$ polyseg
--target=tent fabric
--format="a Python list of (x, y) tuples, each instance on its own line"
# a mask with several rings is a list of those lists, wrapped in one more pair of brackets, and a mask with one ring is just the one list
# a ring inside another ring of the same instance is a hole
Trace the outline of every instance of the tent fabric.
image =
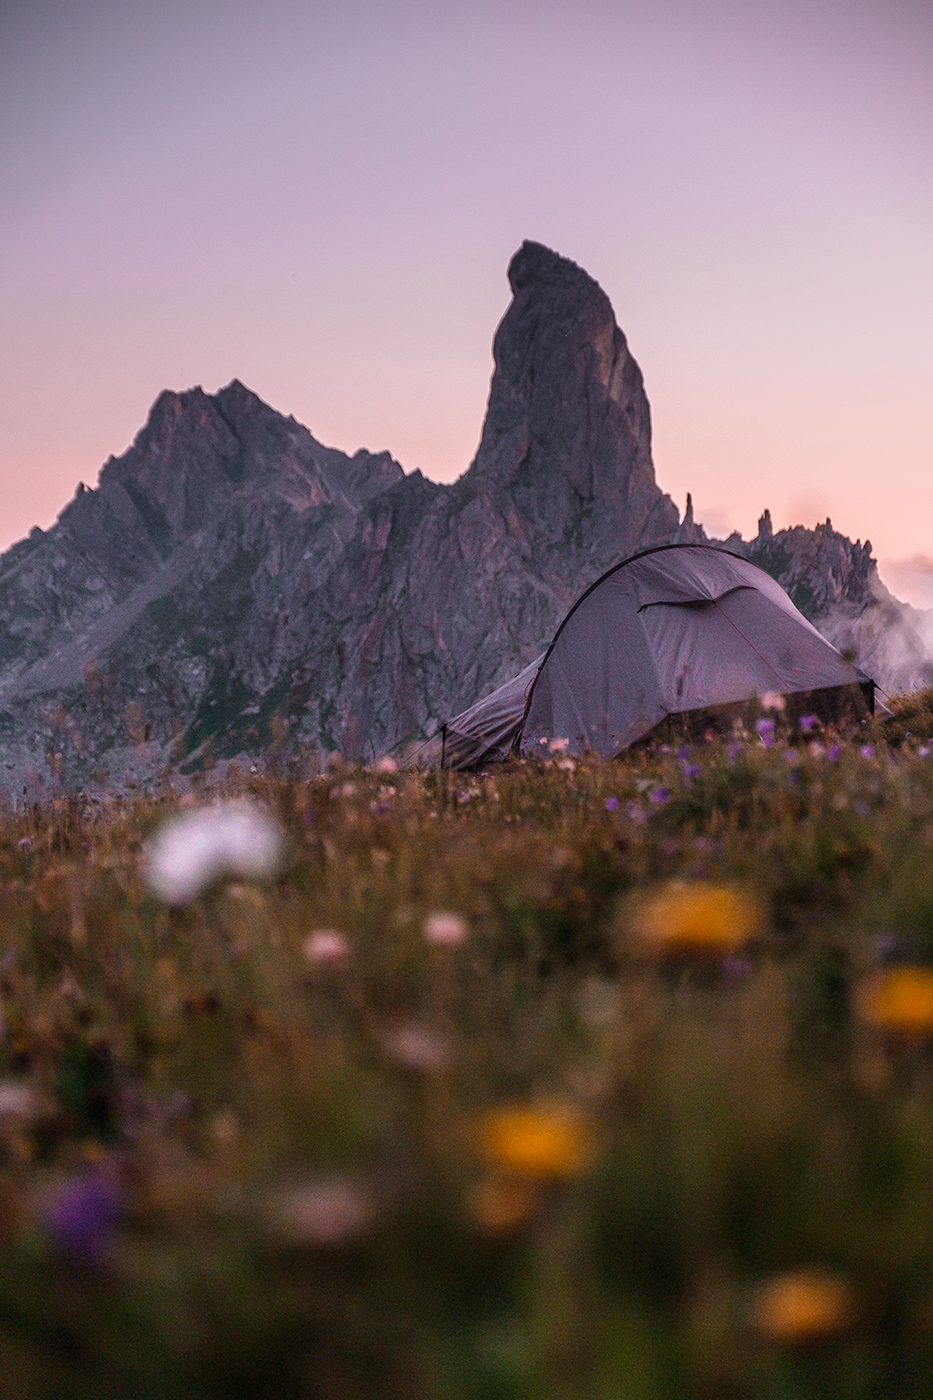
[(573, 755), (589, 750), (611, 757), (649, 733), (668, 716), (689, 715), (752, 700), (768, 693), (792, 695), (852, 696), (861, 686), (871, 698), (874, 685), (804, 618), (775, 579), (745, 559), (711, 545), (671, 545), (644, 552), (618, 564), (587, 590), (566, 616), (548, 650), (512, 679), (448, 723), (436, 760), (457, 768), (506, 759), (511, 752), (540, 753), (557, 739)]
[(543, 652), (516, 676), (448, 722), (443, 735), (433, 737), (432, 752), (433, 761), (455, 768), (472, 767), (484, 762), (506, 761), (519, 737), (529, 691), (539, 671), (544, 657)]
[(857, 685), (868, 680), (803, 617), (777, 582), (748, 561), (709, 545), (666, 546), (619, 564), (583, 595), (560, 627), (532, 688), (520, 740), (520, 751), (527, 754), (556, 737), (567, 739), (569, 753), (591, 750), (609, 756), (640, 739), (667, 716), (729, 705), (771, 692), (783, 695)]

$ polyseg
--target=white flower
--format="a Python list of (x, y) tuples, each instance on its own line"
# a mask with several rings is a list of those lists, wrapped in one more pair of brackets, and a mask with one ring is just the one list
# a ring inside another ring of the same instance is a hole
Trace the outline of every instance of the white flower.
[(569, 746), (569, 738), (552, 738), (548, 746), (549, 752), (553, 754), (565, 752)]
[(31, 1119), (36, 1116), (39, 1108), (39, 1098), (33, 1089), (22, 1081), (6, 1080), (0, 1082), (0, 1120)]
[(427, 942), (441, 946), (455, 946), (465, 941), (468, 931), (466, 921), (459, 915), (449, 912), (434, 912), (426, 920), (424, 926), (424, 936)]
[(309, 961), (315, 963), (333, 963), (343, 961), (347, 956), (349, 949), (345, 938), (339, 931), (332, 929), (320, 929), (309, 934), (303, 943), (303, 951)]
[(360, 1237), (369, 1225), (374, 1214), (373, 1202), (365, 1191), (351, 1179), (336, 1177), (296, 1184), (276, 1192), (266, 1200), (266, 1220), (278, 1236), (291, 1245), (332, 1248), (351, 1243)]
[(199, 895), (218, 879), (227, 876), (249, 879), (269, 879), (275, 875), (281, 863), (283, 844), (281, 830), (267, 811), (247, 801), (229, 801), (185, 813), (166, 821), (146, 847), (144, 873), (149, 887), (156, 896), (173, 905), (185, 904)]
[(382, 755), (373, 765), (373, 771), (380, 773), (393, 773), (397, 771), (397, 763), (388, 755)]
[(422, 1073), (438, 1072), (444, 1068), (449, 1058), (449, 1048), (447, 1042), (429, 1027), (411, 1023), (397, 1027), (386, 1035), (383, 1042), (388, 1053), (397, 1063), (409, 1069)]
[(784, 696), (776, 692), (765, 692), (761, 697), (761, 704), (763, 709), (772, 711), (781, 712), (785, 710), (786, 706), (786, 702)]

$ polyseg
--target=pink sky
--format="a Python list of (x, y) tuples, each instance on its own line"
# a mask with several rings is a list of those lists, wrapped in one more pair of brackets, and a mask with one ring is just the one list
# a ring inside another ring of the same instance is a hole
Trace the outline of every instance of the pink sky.
[(105, 457), (125, 451), (162, 387), (216, 389), (235, 376), (330, 445), (390, 449), (406, 468), (449, 481), (467, 467), (478, 440), (488, 387), (492, 333), (509, 300), (504, 268), (525, 236), (572, 256), (604, 285), (644, 373), (653, 411), (657, 478), (682, 506), (687, 489), (710, 530), (752, 532), (765, 504), (779, 526), (826, 517), (852, 537), (869, 537), (899, 595), (933, 604), (933, 13), (929, 0), (669, 0), (461, 3), (265, 0), (4, 0), (0, 19), (0, 546), (52, 521), (81, 480), (92, 484)]

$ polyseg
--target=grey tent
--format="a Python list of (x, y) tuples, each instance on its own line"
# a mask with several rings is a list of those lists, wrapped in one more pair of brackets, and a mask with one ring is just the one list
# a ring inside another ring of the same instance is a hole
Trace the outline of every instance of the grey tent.
[(436, 760), (455, 768), (505, 759), (510, 753), (537, 754), (555, 745), (577, 755), (589, 750), (610, 757), (676, 719), (689, 734), (740, 716), (756, 698), (777, 693), (793, 711), (809, 710), (828, 720), (874, 712), (874, 683), (830, 644), (803, 616), (777, 582), (751, 562), (714, 545), (668, 545), (637, 554), (608, 571), (582, 595), (561, 624), (548, 650), (512, 679), (445, 725)]

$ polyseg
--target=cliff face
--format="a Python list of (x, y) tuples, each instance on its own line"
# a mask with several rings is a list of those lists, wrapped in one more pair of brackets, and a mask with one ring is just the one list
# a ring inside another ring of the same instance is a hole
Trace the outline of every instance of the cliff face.
[[(544, 647), (578, 593), (621, 557), (658, 542), (706, 539), (689, 506), (684, 521), (656, 484), (650, 446), (650, 414), (641, 376), (603, 291), (579, 267), (538, 244), (524, 243), (508, 268), (513, 300), (495, 336), (495, 367), (480, 448), (471, 467), (450, 487), (405, 474), (388, 453), (347, 455), (319, 444), (302, 425), (275, 412), (236, 381), (216, 395), (163, 393), (130, 451), (104, 465), (96, 490), (81, 489), (49, 532), (36, 531), (0, 558), (0, 785), (11, 793), (116, 781), (202, 760), (311, 747), (367, 758), (402, 741), (420, 737), (522, 667)], [(766, 511), (756, 540), (726, 542), (777, 576), (807, 616), (891, 689), (930, 681), (917, 616), (882, 589), (868, 544), (853, 544), (827, 526), (774, 533)]]
[(0, 560), (0, 779), (10, 791), (38, 780), (74, 786), (194, 761), (207, 744), (218, 757), (304, 743), (363, 757), (425, 732), (531, 659), (579, 592), (622, 554), (672, 537), (679, 513), (656, 485), (650, 452), (650, 415), (642, 380), (604, 293), (580, 268), (537, 244), (525, 243), (508, 268), (514, 298), (495, 336), (495, 369), (482, 441), (473, 465), (450, 487), (404, 472), (386, 453), (346, 455), (317, 443), (303, 427), (271, 410), (236, 381), (217, 395), (164, 393), (130, 451), (105, 466), (95, 491), (81, 490), (49, 532), (35, 532)]

